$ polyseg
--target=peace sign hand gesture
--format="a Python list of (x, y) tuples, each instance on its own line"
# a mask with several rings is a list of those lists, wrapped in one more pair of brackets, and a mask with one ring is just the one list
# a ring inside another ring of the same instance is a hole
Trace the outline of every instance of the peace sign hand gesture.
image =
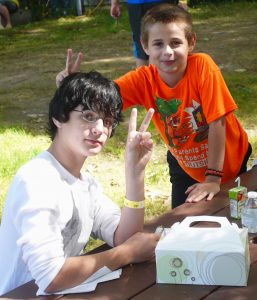
[(58, 88), (60, 84), (64, 78), (73, 73), (79, 72), (80, 70), (80, 66), (83, 59), (83, 54), (80, 52), (79, 52), (75, 61), (74, 63), (73, 60), (73, 53), (72, 49), (68, 49), (67, 52), (66, 64), (65, 69), (58, 73), (56, 77), (56, 84)]
[(129, 123), (128, 134), (126, 146), (125, 157), (126, 170), (126, 174), (136, 176), (142, 173), (144, 170), (151, 157), (152, 152), (153, 148), (153, 143), (150, 132), (146, 131), (148, 128), (154, 113), (154, 109), (149, 109), (147, 114), (144, 119), (138, 131), (136, 130), (137, 124), (137, 109), (133, 108), (131, 112)]

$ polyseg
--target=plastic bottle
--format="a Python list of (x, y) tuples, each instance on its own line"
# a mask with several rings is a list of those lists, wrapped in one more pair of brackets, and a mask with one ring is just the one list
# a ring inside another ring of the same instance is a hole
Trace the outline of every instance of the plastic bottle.
[(257, 192), (250, 191), (247, 195), (247, 199), (243, 208), (241, 216), (243, 226), (248, 228), (248, 232), (251, 233), (256, 233), (257, 231)]

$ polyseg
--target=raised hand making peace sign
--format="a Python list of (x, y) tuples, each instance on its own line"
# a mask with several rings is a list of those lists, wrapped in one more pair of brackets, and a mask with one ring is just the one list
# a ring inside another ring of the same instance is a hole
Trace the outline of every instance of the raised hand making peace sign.
[(151, 134), (147, 130), (151, 120), (154, 113), (154, 109), (149, 109), (140, 127), (137, 132), (137, 109), (133, 108), (131, 112), (129, 123), (128, 134), (125, 153), (125, 164), (126, 186), (126, 197), (131, 200), (144, 200), (144, 176), (145, 168), (151, 157), (152, 152), (153, 148), (153, 142), (151, 138)]
[(83, 59), (83, 56), (82, 52), (79, 52), (75, 61), (74, 63), (73, 60), (73, 53), (72, 49), (68, 49), (67, 51), (66, 64), (65, 69), (58, 73), (56, 77), (56, 84), (58, 88), (60, 84), (65, 77), (73, 73), (81, 71), (80, 70), (80, 65)]
[(129, 122), (128, 135), (127, 139), (125, 156), (126, 166), (127, 167), (133, 166), (133, 172), (140, 172), (145, 169), (146, 165), (150, 159), (152, 153), (153, 147), (153, 143), (150, 132), (147, 132), (147, 130), (151, 121), (152, 117), (154, 113), (154, 109), (150, 108), (140, 127), (137, 132), (137, 109), (133, 107), (131, 114)]

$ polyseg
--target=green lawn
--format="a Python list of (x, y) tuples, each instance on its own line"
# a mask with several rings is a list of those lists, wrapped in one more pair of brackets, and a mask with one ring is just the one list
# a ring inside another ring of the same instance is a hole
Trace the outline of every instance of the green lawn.
[[(55, 89), (55, 76), (64, 67), (67, 48), (73, 48), (75, 52), (83, 51), (86, 59), (82, 65), (82, 71), (96, 69), (112, 79), (116, 78), (134, 67), (133, 53), (130, 30), (125, 6), (121, 20), (117, 23), (109, 15), (109, 7), (104, 6), (98, 9), (93, 15), (89, 16), (62, 18), (55, 20), (50, 19), (0, 32), (0, 52), (1, 62), (0, 95), (0, 218), (5, 197), (12, 178), (19, 166), (47, 147), (49, 140), (45, 133), (45, 127), (47, 116), (48, 103)], [(197, 33), (197, 46), (196, 51), (207, 52), (211, 55), (221, 68), (225, 79), (239, 108), (236, 112), (239, 119), (250, 134), (250, 140), (253, 146), (253, 157), (257, 157), (257, 139), (256, 135), (257, 125), (257, 55), (256, 48), (257, 2), (237, 1), (236, 2), (216, 5), (203, 5), (189, 9), (195, 21), (195, 29)], [(124, 193), (123, 156), (126, 133), (126, 122), (119, 127), (116, 134), (111, 140), (104, 153), (88, 163), (89, 168), (93, 171), (103, 184), (107, 194), (121, 205)], [(152, 125), (151, 129), (156, 145), (154, 156), (147, 170), (146, 179), (148, 201), (146, 210), (147, 218), (162, 213), (169, 208), (169, 201), (170, 187), (165, 156), (166, 150), (157, 132)], [(126, 120), (129, 112), (125, 112)], [(103, 173), (103, 168), (109, 171)], [(139, 116), (143, 115), (142, 109)]]

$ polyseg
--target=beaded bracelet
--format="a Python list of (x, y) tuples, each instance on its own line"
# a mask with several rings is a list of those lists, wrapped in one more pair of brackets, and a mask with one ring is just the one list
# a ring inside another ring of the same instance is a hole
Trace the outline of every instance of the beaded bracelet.
[(225, 172), (213, 169), (207, 169), (205, 173), (205, 176), (210, 176), (223, 177), (224, 173)]
[(145, 203), (144, 199), (143, 201), (137, 201), (129, 200), (125, 198), (124, 202), (124, 206), (125, 206), (129, 208), (137, 209), (144, 208), (144, 203)]

